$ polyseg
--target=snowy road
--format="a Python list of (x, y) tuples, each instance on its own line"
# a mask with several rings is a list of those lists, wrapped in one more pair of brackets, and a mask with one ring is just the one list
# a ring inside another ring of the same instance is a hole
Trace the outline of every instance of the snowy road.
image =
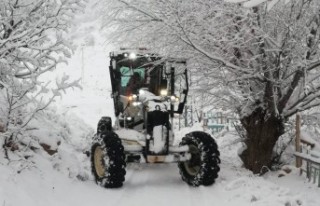
[[(298, 179), (296, 175), (287, 176), (280, 180), (280, 185), (273, 183), (268, 180), (278, 181), (273, 173), (268, 178), (256, 177), (244, 169), (240, 169), (227, 160), (224, 160), (222, 164), (222, 170), (217, 181), (213, 186), (193, 188), (181, 181), (176, 164), (156, 165), (132, 165), (128, 166), (125, 184), (121, 189), (105, 189), (98, 186), (92, 180), (83, 182), (75, 179), (71, 179), (60, 173), (54, 170), (46, 169), (41, 171), (37, 170), (26, 171), (20, 174), (11, 174), (10, 177), (6, 176), (0, 176), (0, 182), (4, 184), (1, 193), (0, 200), (3, 206), (16, 206), (20, 205), (35, 206), (70, 206), (75, 205), (79, 206), (98, 205), (121, 206), (137, 206), (152, 205), (157, 206), (178, 205), (191, 206), (195, 205), (208, 206), (216, 205), (237, 206), (257, 205), (272, 206), (304, 205), (313, 206), (318, 206), (317, 191), (313, 186)], [(285, 186), (280, 186), (290, 183), (299, 187), (300, 193), (297, 191), (294, 192)], [(0, 170), (5, 173), (10, 173), (7, 168), (0, 165)], [(49, 168), (49, 165), (39, 165), (44, 168)]]

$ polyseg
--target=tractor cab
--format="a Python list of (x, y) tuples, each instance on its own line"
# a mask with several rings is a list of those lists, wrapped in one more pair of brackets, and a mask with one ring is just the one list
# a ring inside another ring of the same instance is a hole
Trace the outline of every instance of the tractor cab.
[(158, 55), (151, 53), (144, 49), (134, 49), (136, 50), (121, 49), (120, 52), (112, 52), (110, 55), (110, 65), (109, 69), (112, 87), (112, 96), (114, 99), (115, 114), (117, 118), (121, 114), (123, 117), (120, 125), (124, 126), (124, 121), (128, 120), (128, 127), (132, 123), (133, 119), (138, 120), (144, 119), (141, 109), (136, 106), (142, 104), (141, 100), (148, 98), (158, 101), (167, 102), (167, 111), (173, 116), (174, 113), (182, 113), (188, 92), (188, 82), (186, 66), (186, 61), (182, 59), (169, 59), (163, 58)]

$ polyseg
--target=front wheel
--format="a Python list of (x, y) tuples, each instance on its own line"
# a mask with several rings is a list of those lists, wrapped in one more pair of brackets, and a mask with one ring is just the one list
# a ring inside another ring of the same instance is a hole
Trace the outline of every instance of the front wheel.
[(96, 140), (93, 144), (91, 148), (91, 167), (96, 183), (104, 187), (109, 188), (118, 188), (122, 186), (125, 179), (125, 173), (126, 175), (125, 167), (126, 165), (125, 160), (124, 149), (118, 136), (113, 132), (105, 132), (99, 136), (102, 136)]
[(217, 177), (220, 170), (219, 164), (220, 162), (218, 147), (214, 139), (208, 134), (204, 132), (193, 132), (188, 134), (182, 139), (181, 146), (185, 145), (189, 145), (189, 151), (191, 155), (191, 159), (187, 161), (178, 163), (179, 170), (183, 181), (187, 182), (189, 185), (193, 186), (206, 185), (204, 186), (212, 185)]

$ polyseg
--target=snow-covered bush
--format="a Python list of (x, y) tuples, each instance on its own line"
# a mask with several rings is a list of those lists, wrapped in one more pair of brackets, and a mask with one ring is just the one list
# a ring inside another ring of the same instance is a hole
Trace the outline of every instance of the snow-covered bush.
[[(6, 149), (5, 151), (0, 150), (0, 165), (7, 165), (15, 172), (23, 172), (32, 168), (32, 169), (37, 171), (36, 173), (45, 171), (53, 168), (68, 177), (83, 180), (89, 178), (90, 166), (87, 154), (90, 146), (89, 142), (92, 137), (94, 132), (93, 129), (80, 119), (73, 114), (68, 112), (61, 112), (50, 106), (49, 108), (39, 113), (31, 120), (26, 128), (18, 133), (17, 132), (15, 141), (9, 142), (12, 134), (10, 130), (4, 133), (0, 133), (1, 141), (7, 141), (7, 145), (11, 143), (11, 147)], [(5, 142), (0, 142), (2, 146)]]
[[(14, 151), (18, 148), (17, 144), (22, 140), (20, 139), (26, 131), (31, 129), (28, 125), (38, 112), (43, 110), (58, 96), (68, 88), (73, 87), (79, 87), (78, 81), (69, 82), (67, 76), (57, 79), (55, 83), (40, 81), (40, 76), (51, 71), (55, 70), (57, 65), (64, 62), (66, 63), (66, 58), (70, 57), (72, 52), (72, 47), (71, 40), (67, 38), (67, 32), (69, 31), (71, 23), (75, 14), (82, 11), (85, 5), (85, 0), (76, 1), (72, 0), (27, 0), (23, 1), (15, 0), (2, 0), (0, 3), (0, 103), (0, 132), (2, 145), (5, 150), (10, 149)], [(47, 94), (45, 99), (42, 94)]]

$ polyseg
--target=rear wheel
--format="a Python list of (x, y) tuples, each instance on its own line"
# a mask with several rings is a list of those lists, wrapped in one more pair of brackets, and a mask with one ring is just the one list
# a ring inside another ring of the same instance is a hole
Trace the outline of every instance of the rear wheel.
[(189, 145), (189, 150), (191, 154), (191, 159), (187, 161), (183, 162), (179, 162), (178, 165), (182, 179), (190, 185), (193, 186), (206, 185), (204, 186), (212, 185), (217, 177), (220, 170), (219, 164), (220, 162), (218, 147), (215, 141), (209, 134), (202, 132), (193, 132), (186, 135), (182, 140), (181, 145)]
[(118, 136), (113, 132), (105, 132), (99, 136), (102, 136), (94, 143), (91, 149), (91, 167), (96, 183), (104, 187), (109, 188), (117, 188), (122, 186), (125, 179), (125, 173), (126, 175), (125, 167), (126, 165), (125, 160), (124, 149)]

